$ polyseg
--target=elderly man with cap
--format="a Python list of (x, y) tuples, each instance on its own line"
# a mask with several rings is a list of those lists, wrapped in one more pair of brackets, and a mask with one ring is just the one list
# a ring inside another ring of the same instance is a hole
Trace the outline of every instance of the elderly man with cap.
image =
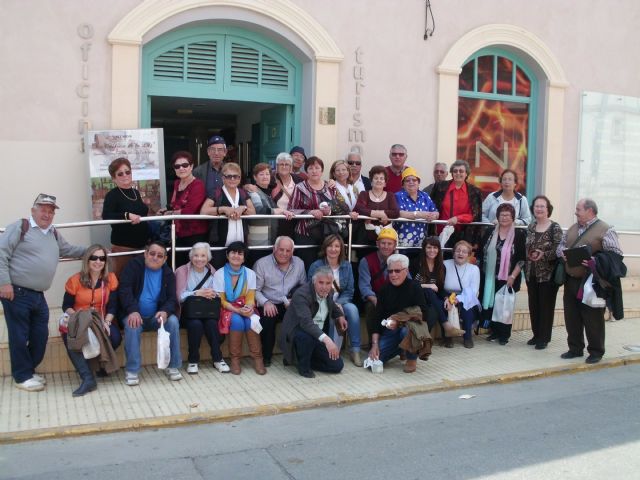
[(398, 236), (396, 231), (390, 227), (384, 227), (380, 231), (377, 237), (376, 243), (378, 250), (370, 253), (360, 260), (358, 268), (358, 288), (363, 301), (365, 318), (367, 323), (367, 328), (370, 335), (373, 329), (373, 324), (377, 302), (377, 296), (382, 286), (387, 280), (387, 258), (394, 253), (397, 246)]
[[(419, 189), (420, 183), (420, 178), (414, 167), (406, 167), (402, 173), (402, 181), (403, 189), (396, 193), (396, 201), (400, 210), (400, 218), (416, 220), (436, 220), (440, 217), (436, 206), (429, 196), (429, 195)], [(422, 222), (395, 222), (394, 226), (398, 231), (399, 241), (399, 245), (407, 247), (413, 247), (420, 248), (423, 240), (426, 234), (427, 224)]]
[(385, 167), (387, 174), (387, 183), (385, 188), (386, 192), (395, 193), (402, 189), (402, 173), (406, 167), (406, 161), (408, 156), (406, 146), (399, 144), (393, 144), (390, 149), (389, 157), (391, 165)]
[(35, 373), (35, 369), (43, 359), (49, 334), (49, 309), (43, 292), (50, 288), (60, 257), (81, 257), (84, 253), (85, 247), (71, 245), (60, 235), (52, 224), (57, 206), (55, 196), (40, 193), (34, 202), (29, 219), (19, 220), (8, 226), (4, 234), (0, 236), (0, 296), (7, 325), (12, 375), (18, 388), (28, 391), (44, 390), (45, 379)]
[(196, 167), (193, 171), (193, 175), (204, 182), (206, 187), (206, 193), (208, 198), (213, 198), (214, 191), (223, 186), (221, 169), (223, 165), (223, 161), (227, 153), (227, 147), (224, 138), (220, 136), (214, 135), (208, 141), (207, 153), (209, 157), (210, 161)]
[(448, 175), (447, 164), (443, 162), (436, 162), (434, 166), (433, 173), (434, 182), (425, 187), (422, 191), (430, 195), (431, 195), (434, 185), (439, 182), (445, 181)]
[(307, 175), (304, 171), (303, 168), (307, 158), (304, 148), (299, 146), (294, 146), (289, 152), (293, 160), (292, 171), (291, 173), (297, 175), (303, 180), (307, 180)]

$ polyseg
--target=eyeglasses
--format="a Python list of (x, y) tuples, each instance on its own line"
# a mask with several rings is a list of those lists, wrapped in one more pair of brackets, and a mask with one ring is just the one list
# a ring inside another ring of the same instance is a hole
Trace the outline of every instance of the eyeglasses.
[(230, 174), (228, 175), (224, 175), (223, 177), (228, 180), (238, 180), (242, 177), (240, 175), (236, 174)]
[(419, 182), (419, 179), (418, 179), (414, 177), (409, 177), (405, 178), (404, 182), (409, 183)]
[(106, 256), (102, 256), (93, 255), (89, 256), (89, 261), (95, 261), (106, 262), (107, 257)]
[(454, 174), (458, 173), (459, 174), (463, 173), (462, 174), (466, 173), (466, 169), (462, 168), (464, 169), (453, 169), (452, 172)]
[(403, 152), (391, 152), (390, 155), (394, 157), (401, 157), (407, 155)]
[(149, 251), (148, 250), (147, 255), (153, 258), (161, 259), (165, 257), (165, 254), (161, 252)]
[(403, 268), (401, 269), (387, 269), (387, 272), (390, 274), (398, 274), (403, 272), (407, 268)]
[(188, 163), (176, 163), (173, 168), (176, 170), (178, 170), (182, 168), (185, 169), (186, 169), (191, 165)]
[(222, 147), (222, 148), (209, 147), (207, 150), (210, 152), (217, 153), (224, 153), (226, 152), (226, 148)]
[(123, 170), (125, 171), (120, 171), (116, 173), (116, 176), (120, 177), (127, 176), (131, 175), (131, 170)]
[(434, 170), (434, 173), (441, 174), (445, 174), (448, 172), (445, 170)]
[(359, 166), (363, 163), (360, 161), (347, 161), (348, 165), (353, 166)]
[(288, 163), (279, 163), (278, 162), (277, 167), (290, 167), (292, 166)]

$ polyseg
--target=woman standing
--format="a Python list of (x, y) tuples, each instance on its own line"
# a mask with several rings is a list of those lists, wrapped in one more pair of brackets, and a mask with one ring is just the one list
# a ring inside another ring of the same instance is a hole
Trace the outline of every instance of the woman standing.
[[(477, 317), (477, 309), (480, 305), (478, 298), (480, 287), (480, 270), (476, 265), (469, 263), (469, 258), (472, 252), (472, 245), (462, 239), (454, 245), (453, 258), (444, 261), (446, 272), (445, 276), (444, 289), (446, 297), (444, 305), (447, 312), (453, 308), (458, 308), (461, 325), (464, 329), (463, 344), (465, 348), (473, 348), (473, 324)], [(447, 337), (444, 341), (444, 347), (453, 348), (452, 339)], [(451, 303), (450, 297), (451, 292), (456, 294), (455, 302)]]
[[(229, 367), (223, 359), (220, 347), (220, 340), (218, 326), (220, 303), (213, 285), (215, 270), (209, 263), (211, 256), (210, 245), (205, 242), (197, 242), (188, 253), (190, 262), (178, 268), (175, 273), (176, 279), (176, 293), (181, 306), (181, 322), (186, 325), (188, 341), (188, 361), (187, 374), (198, 374), (200, 356), (199, 352), (203, 334), (207, 339), (210, 346), (213, 365), (220, 373), (229, 372)], [(214, 313), (210, 318), (190, 318), (185, 306), (194, 297), (203, 297), (212, 301)]]
[(501, 189), (488, 195), (484, 201), (482, 207), (482, 221), (486, 223), (497, 223), (496, 212), (498, 206), (503, 203), (509, 203), (514, 206), (516, 214), (515, 225), (528, 225), (531, 221), (531, 213), (529, 209), (529, 205), (526, 197), (516, 191), (518, 180), (516, 172), (510, 169), (506, 169), (501, 173), (500, 178)]
[(366, 234), (363, 240), (372, 245), (374, 245), (377, 239), (376, 226), (385, 226), (389, 224), (390, 220), (398, 218), (399, 212), (395, 195), (386, 192), (387, 173), (385, 168), (381, 166), (373, 166), (369, 172), (369, 176), (371, 183), (371, 190), (359, 192), (357, 202), (354, 211), (361, 215), (372, 217), (378, 219), (378, 221), (365, 221), (365, 228)]
[(414, 279), (421, 284), (429, 307), (428, 312), (427, 321), (430, 331), (437, 323), (441, 324), (443, 336), (443, 346), (446, 342), (446, 337), (461, 336), (465, 332), (452, 326), (448, 321), (446, 312), (444, 308), (445, 292), (444, 287), (446, 272), (443, 259), (442, 251), (438, 237), (433, 236), (425, 238), (422, 244), (417, 272), (414, 272)]
[[(132, 170), (131, 165), (128, 159), (122, 157), (112, 161), (108, 168), (109, 173), (116, 186), (106, 194), (103, 205), (102, 220), (128, 220), (132, 223), (113, 224), (111, 234), (112, 253), (128, 252), (143, 249), (150, 237), (148, 222), (141, 222), (141, 217), (147, 216), (149, 212), (148, 206), (143, 202), (140, 192), (133, 187)], [(118, 276), (132, 256), (113, 257), (113, 271)]]
[(243, 333), (246, 335), (250, 353), (254, 361), (254, 370), (260, 375), (267, 374), (263, 361), (260, 336), (251, 327), (251, 317), (254, 313), (255, 301), (256, 277), (255, 273), (244, 265), (247, 249), (244, 243), (236, 241), (227, 246), (227, 256), (228, 262), (214, 274), (213, 288), (220, 297), (222, 310), (220, 314), (230, 316), (229, 337), (229, 349), (231, 357), (231, 373), (238, 376), (241, 372), (240, 359), (241, 361)]
[[(322, 178), (324, 163), (320, 158), (313, 156), (306, 159), (305, 168), (308, 178), (295, 186), (294, 192), (289, 202), (288, 209), (295, 214), (310, 214), (315, 218), (299, 220), (295, 228), (294, 238), (296, 245), (320, 245), (324, 238), (323, 225), (321, 221), (325, 215), (331, 215), (331, 204), (333, 200), (333, 195), (326, 182)], [(313, 262), (316, 255), (312, 248), (302, 248), (295, 252), (304, 261), (306, 269)]]
[[(515, 210), (512, 204), (504, 203), (497, 207), (497, 226), (487, 231), (482, 241), (483, 248), (479, 260), (483, 266), (484, 282), (483, 301), (482, 299), (483, 319), (490, 320), (492, 316), (496, 292), (505, 285), (518, 293), (521, 282), (521, 271), (524, 266), (525, 258), (525, 242), (526, 234), (523, 229), (515, 229)], [(492, 333), (487, 337), (487, 341), (499, 340), (500, 345), (506, 345), (510, 339), (512, 325), (491, 321), (490, 326)]]
[[(218, 246), (227, 246), (234, 242), (246, 243), (248, 239), (248, 229), (241, 219), (242, 215), (252, 215), (256, 213), (252, 202), (243, 189), (239, 188), (241, 177), (241, 170), (239, 165), (235, 163), (226, 163), (222, 168), (223, 186), (214, 192), (214, 198), (207, 198), (202, 206), (200, 213), (207, 215), (226, 215), (227, 220), (212, 221), (209, 235), (211, 244)], [(224, 251), (220, 250), (213, 254), (213, 265), (219, 267), (223, 265), (225, 261)]]
[[(172, 197), (169, 206), (170, 210), (160, 210), (158, 214), (171, 215), (190, 215), (199, 214), (206, 197), (205, 185), (201, 180), (194, 177), (193, 173), (193, 160), (191, 154), (186, 151), (177, 151), (172, 158), (172, 165), (178, 178), (174, 181)], [(196, 243), (206, 240), (208, 229), (208, 223), (204, 220), (175, 220), (176, 247), (190, 247)], [(188, 263), (188, 252), (179, 252), (176, 256), (176, 267)]]
[(525, 268), (530, 316), (533, 338), (528, 341), (527, 345), (535, 345), (536, 349), (541, 350), (546, 348), (551, 339), (556, 299), (558, 288), (552, 277), (557, 260), (556, 251), (562, 239), (562, 230), (559, 224), (549, 219), (554, 208), (546, 196), (540, 195), (534, 198), (531, 209), (535, 220), (529, 225), (527, 231), (526, 244), (527, 260)]
[[(293, 160), (290, 154), (283, 152), (276, 157), (276, 169), (274, 174), (275, 184), (271, 193), (272, 197), (276, 203), (277, 207), (283, 210), (288, 210), (289, 201), (293, 195), (296, 183), (297, 184), (304, 180), (300, 175), (292, 173), (293, 164)], [(278, 235), (285, 236), (294, 237), (294, 231), (295, 223), (288, 220), (280, 220), (278, 227)]]
[[(258, 163), (253, 169), (253, 179), (257, 190), (248, 194), (254, 206), (256, 214), (263, 215), (284, 215), (287, 221), (294, 217), (293, 213), (278, 206), (272, 196), (270, 166), (266, 163)], [(278, 219), (270, 220), (254, 220), (250, 221), (249, 230), (249, 246), (265, 246), (272, 245), (278, 235)], [(252, 263), (263, 256), (270, 254), (272, 250), (258, 250), (251, 252)]]
[(338, 234), (332, 234), (327, 237), (322, 244), (319, 255), (320, 259), (312, 263), (308, 272), (308, 278), (310, 282), (317, 269), (323, 266), (329, 266), (333, 272), (333, 289), (334, 301), (343, 311), (347, 320), (348, 328), (347, 333), (351, 344), (350, 357), (354, 365), (359, 367), (363, 365), (360, 354), (361, 343), (360, 334), (360, 315), (358, 309), (353, 303), (353, 298), (355, 287), (353, 271), (351, 265), (346, 258), (344, 241)]
[[(82, 264), (81, 271), (70, 277), (65, 284), (65, 292), (62, 307), (66, 320), (70, 316), (82, 310), (94, 310), (99, 313), (103, 321), (103, 327), (110, 340), (111, 345), (114, 350), (120, 345), (122, 338), (121, 333), (114, 318), (117, 308), (117, 295), (118, 281), (114, 273), (109, 271), (107, 251), (102, 245), (94, 244), (87, 249), (81, 260)], [(72, 392), (72, 397), (82, 396), (96, 389), (97, 385), (92, 369), (82, 352), (72, 351), (67, 348), (67, 352), (72, 363), (81, 378), (82, 382), (79, 388)], [(67, 326), (64, 321), (59, 328), (66, 348), (67, 346)], [(103, 369), (99, 369), (99, 375), (105, 376), (107, 372)], [(115, 371), (119, 366), (115, 365)]]

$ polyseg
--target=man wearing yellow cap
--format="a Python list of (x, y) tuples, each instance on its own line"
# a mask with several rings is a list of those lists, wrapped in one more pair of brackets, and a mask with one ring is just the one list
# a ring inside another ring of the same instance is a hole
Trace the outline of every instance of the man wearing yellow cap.
[(359, 274), (358, 281), (358, 288), (363, 300), (366, 321), (369, 334), (371, 335), (377, 302), (377, 295), (381, 288), (387, 280), (387, 259), (395, 250), (397, 246), (398, 236), (396, 231), (390, 227), (386, 227), (381, 229), (376, 242), (378, 250), (370, 253), (360, 260), (358, 270)]
[[(422, 220), (435, 220), (439, 218), (439, 213), (436, 206), (427, 193), (420, 190), (420, 178), (416, 170), (412, 167), (406, 167), (402, 173), (402, 183), (403, 189), (399, 191), (395, 194), (397, 203), (400, 210), (400, 218)], [(399, 245), (404, 246), (420, 248), (423, 240), (426, 234), (427, 224), (423, 222), (395, 222), (394, 226), (398, 231), (398, 237)]]

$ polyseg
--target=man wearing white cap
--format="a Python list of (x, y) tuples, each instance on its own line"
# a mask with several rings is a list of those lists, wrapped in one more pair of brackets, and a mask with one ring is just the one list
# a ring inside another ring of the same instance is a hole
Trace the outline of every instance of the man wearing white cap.
[(38, 391), (44, 389), (45, 379), (35, 373), (35, 369), (43, 359), (48, 338), (49, 309), (43, 292), (50, 288), (60, 257), (78, 258), (84, 254), (85, 248), (68, 244), (52, 225), (55, 212), (58, 207), (54, 196), (40, 193), (34, 202), (29, 219), (21, 219), (8, 226), (4, 234), (0, 236), (0, 296), (7, 325), (12, 374), (17, 387), (27, 391)]

